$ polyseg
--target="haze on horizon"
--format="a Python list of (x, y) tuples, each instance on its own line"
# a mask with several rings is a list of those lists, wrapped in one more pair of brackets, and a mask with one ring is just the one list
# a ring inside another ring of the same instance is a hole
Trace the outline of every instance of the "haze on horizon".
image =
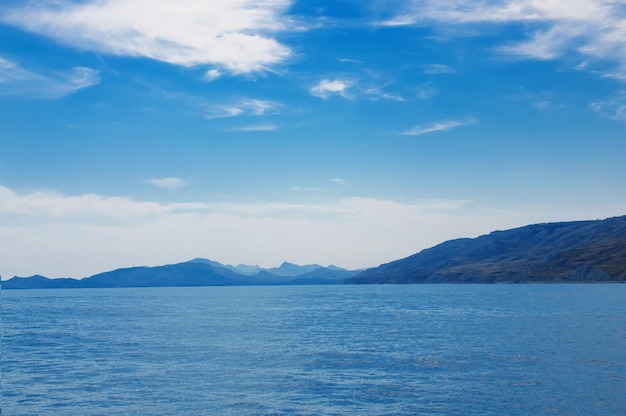
[(626, 24), (626, 7), (611, 0), (539, 1), (530, 0), (264, 1), (125, 0), (64, 0), (46, 3), (24, 0), (4, 0), (0, 8), (0, 276), (43, 274), (50, 277), (81, 277), (121, 267), (175, 263), (202, 256), (226, 264), (251, 264), (269, 268), (286, 262), (365, 268), (401, 258), (441, 242), (539, 222), (597, 219), (626, 214)]

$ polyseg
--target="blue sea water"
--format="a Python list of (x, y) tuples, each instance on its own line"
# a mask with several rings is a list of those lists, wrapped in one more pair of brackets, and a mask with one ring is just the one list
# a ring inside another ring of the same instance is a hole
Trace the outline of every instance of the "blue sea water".
[(626, 415), (626, 285), (426, 285), (229, 287), (33, 290), (2, 290), (2, 414), (7, 415), (499, 415)]

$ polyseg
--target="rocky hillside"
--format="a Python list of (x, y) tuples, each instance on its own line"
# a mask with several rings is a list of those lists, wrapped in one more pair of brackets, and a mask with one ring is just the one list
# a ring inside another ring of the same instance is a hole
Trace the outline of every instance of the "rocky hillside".
[(569, 282), (626, 282), (626, 216), (602, 220), (539, 224), (503, 231), (496, 231), (478, 238), (451, 240), (403, 259), (369, 269), (348, 280), (349, 283), (486, 283)]

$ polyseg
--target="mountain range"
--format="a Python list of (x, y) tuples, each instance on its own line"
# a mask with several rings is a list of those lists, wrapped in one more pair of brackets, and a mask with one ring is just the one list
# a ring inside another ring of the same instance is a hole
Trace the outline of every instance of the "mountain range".
[(2, 283), (2, 289), (68, 288), (205, 286), (262, 285), (333, 284), (432, 283), (547, 283), (570, 282), (626, 282), (626, 216), (600, 220), (536, 224), (514, 229), (493, 232), (473, 239), (465, 238), (448, 241), (403, 259), (365, 270), (348, 270), (333, 266), (323, 267), (317, 264), (301, 266), (286, 262), (275, 268), (265, 269), (258, 266), (242, 265), (233, 266), (206, 259), (197, 258), (183, 263), (152, 267), (136, 267), (113, 270), (81, 279), (68, 278), (52, 279), (37, 275), (25, 278), (15, 277)]
[(157, 287), (261, 285), (333, 284), (340, 283), (359, 272), (343, 269), (335, 266), (323, 267), (319, 265), (309, 265), (301, 266), (286, 262), (276, 268), (266, 269), (255, 266), (243, 265), (233, 266), (206, 259), (197, 258), (186, 262), (175, 264), (152, 267), (141, 267), (123, 268), (101, 273), (81, 279), (67, 278), (60, 278), (52, 279), (38, 275), (25, 278), (15, 277), (1, 284), (3, 289), (81, 288), (128, 287)]

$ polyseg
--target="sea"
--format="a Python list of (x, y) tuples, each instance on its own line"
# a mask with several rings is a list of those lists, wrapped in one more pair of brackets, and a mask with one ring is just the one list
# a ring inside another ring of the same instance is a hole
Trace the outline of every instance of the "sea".
[(286, 286), (23, 290), (1, 291), (2, 351), (2, 415), (499, 415), (626, 415), (626, 284), (441, 285)]

